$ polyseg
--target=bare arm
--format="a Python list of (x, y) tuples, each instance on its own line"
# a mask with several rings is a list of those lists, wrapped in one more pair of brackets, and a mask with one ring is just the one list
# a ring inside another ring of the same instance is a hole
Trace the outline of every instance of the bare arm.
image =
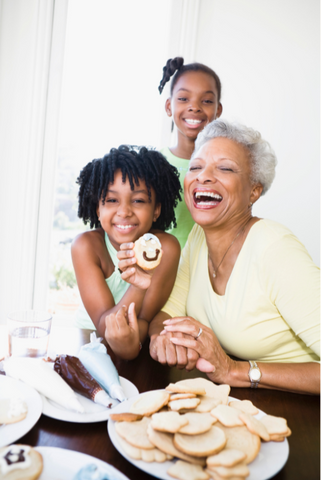
[(106, 250), (103, 237), (96, 231), (91, 232), (87, 232), (76, 238), (72, 246), (72, 258), (80, 294), (85, 307), (88, 313), (100, 335), (104, 336), (105, 330), (105, 319), (106, 315), (115, 313), (124, 305), (129, 306), (133, 301), (136, 306), (136, 311), (141, 308), (146, 291), (146, 288), (142, 288), (131, 285), (125, 293), (121, 300), (116, 305), (113, 296), (105, 280), (108, 277), (112, 274), (115, 268)]
[[(224, 352), (212, 330), (190, 317), (180, 317), (175, 319), (165, 321), (165, 330), (176, 335), (169, 340), (176, 345), (183, 346), (187, 348), (193, 349), (198, 353), (200, 357), (196, 364), (196, 368), (206, 373), (211, 380), (216, 383), (225, 383), (235, 387), (251, 387), (248, 375), (249, 369), (249, 363), (246, 361), (236, 361), (232, 359)], [(320, 394), (320, 367), (319, 363), (310, 362), (306, 363), (267, 363), (257, 362), (262, 373), (259, 388), (273, 389), (308, 394)], [(176, 332), (188, 334), (190, 338), (178, 338)], [(196, 341), (195, 338), (201, 326), (203, 332)]]

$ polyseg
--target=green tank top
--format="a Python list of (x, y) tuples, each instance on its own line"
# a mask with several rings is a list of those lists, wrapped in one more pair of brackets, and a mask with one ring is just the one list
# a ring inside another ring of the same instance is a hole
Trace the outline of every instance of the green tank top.
[[(130, 284), (123, 280), (120, 273), (118, 269), (118, 264), (117, 251), (112, 245), (106, 232), (105, 233), (105, 240), (106, 246), (112, 261), (115, 267), (114, 271), (111, 276), (106, 279), (105, 280), (113, 296), (115, 304), (119, 302), (124, 295), (128, 288), (129, 288)], [(75, 325), (79, 328), (92, 329), (96, 329), (86, 310), (81, 300), (80, 305), (75, 315)]]
[[(175, 209), (175, 214), (177, 225), (178, 227), (167, 230), (167, 232), (175, 236), (178, 240), (182, 250), (185, 245), (189, 234), (194, 225), (194, 222), (188, 209), (185, 203), (183, 193), (182, 194), (182, 201), (180, 201)], [(179, 172), (181, 186), (183, 190), (184, 184), (184, 179), (189, 167), (189, 160), (180, 158), (172, 154), (168, 147), (164, 147), (159, 151), (165, 156), (169, 163), (176, 167)]]

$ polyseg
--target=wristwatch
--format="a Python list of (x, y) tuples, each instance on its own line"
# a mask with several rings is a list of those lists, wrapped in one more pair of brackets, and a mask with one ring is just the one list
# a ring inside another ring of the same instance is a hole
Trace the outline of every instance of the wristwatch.
[(259, 383), (262, 376), (262, 374), (260, 370), (255, 361), (249, 361), (250, 365), (250, 369), (248, 374), (251, 384), (251, 388), (257, 388)]

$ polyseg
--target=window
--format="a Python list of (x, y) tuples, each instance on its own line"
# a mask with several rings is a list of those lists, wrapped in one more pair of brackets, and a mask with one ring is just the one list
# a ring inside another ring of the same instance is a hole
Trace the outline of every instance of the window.
[(170, 0), (159, 0), (151, 2), (147, 0), (123, 0), (119, 2), (100, 0), (69, 0), (67, 31), (59, 136), (54, 215), (51, 239), (49, 293), (49, 309), (65, 322), (67, 318), (71, 319), (79, 303), (79, 298), (70, 253), (71, 240), (86, 228), (77, 217), (77, 190), (76, 179), (81, 169), (92, 159), (101, 157), (112, 148), (124, 144), (145, 145), (160, 147), (161, 122), (165, 97), (160, 97), (157, 88), (162, 76), (162, 68), (167, 59)]

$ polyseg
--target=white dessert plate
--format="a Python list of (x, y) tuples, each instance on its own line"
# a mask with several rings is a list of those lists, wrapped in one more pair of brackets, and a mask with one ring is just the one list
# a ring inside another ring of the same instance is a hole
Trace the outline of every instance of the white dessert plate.
[(114, 467), (109, 464), (89, 455), (74, 451), (60, 448), (50, 447), (34, 447), (43, 457), (43, 470), (38, 480), (72, 480), (81, 468), (89, 464), (95, 464), (104, 473), (108, 474), (114, 480), (129, 480), (127, 477)]
[(0, 374), (0, 398), (20, 398), (27, 404), (28, 410), (26, 418), (18, 422), (0, 427), (0, 447), (8, 445), (16, 441), (30, 431), (37, 422), (43, 410), (43, 403), (40, 394), (30, 386), (18, 380)]
[[(109, 414), (121, 403), (117, 400), (111, 399), (111, 408), (107, 408), (94, 402), (87, 398), (77, 393), (75, 394), (86, 412), (82, 413), (78, 413), (74, 411), (66, 409), (55, 402), (41, 395), (43, 400), (43, 414), (49, 417), (63, 421), (79, 423), (93, 423), (108, 420)], [(119, 376), (121, 385), (128, 399), (135, 396), (139, 393), (137, 388), (131, 381)]]
[[(289, 451), (289, 447), (287, 439), (282, 442), (271, 442), (263, 443), (262, 441), (260, 452), (254, 461), (248, 465), (250, 473), (246, 480), (265, 480), (269, 479), (282, 469), (288, 459)], [(107, 427), (109, 436), (114, 446), (127, 460), (138, 468), (158, 478), (165, 480), (173, 480), (173, 478), (166, 473), (169, 468), (175, 461), (167, 461), (163, 463), (147, 463), (140, 460), (134, 460), (125, 453), (120, 444), (115, 429), (115, 421), (109, 420)], [(128, 400), (117, 406), (112, 412), (115, 413), (128, 412), (131, 405), (141, 394)], [(256, 416), (258, 419), (266, 414), (260, 410)], [(228, 400), (238, 400), (230, 396)]]

